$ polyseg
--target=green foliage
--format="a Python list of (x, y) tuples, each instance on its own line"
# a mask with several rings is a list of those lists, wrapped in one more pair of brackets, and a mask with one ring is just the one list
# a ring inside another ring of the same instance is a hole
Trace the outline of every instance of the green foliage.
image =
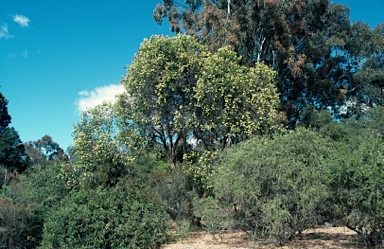
[(177, 227), (175, 237), (184, 240), (182, 239), (187, 239), (191, 230), (191, 222), (188, 220), (183, 220), (177, 224)]
[(202, 226), (204, 230), (208, 233), (213, 235), (220, 234), (221, 231), (225, 229), (229, 229), (233, 228), (233, 222), (230, 215), (231, 211), (229, 206), (225, 206), (216, 199), (212, 197), (208, 197), (206, 198), (194, 198), (193, 207), (194, 215), (201, 219)]
[(266, 138), (260, 139), (252, 139), (242, 143), (238, 146), (224, 151), (220, 163), (217, 167), (213, 182), (215, 197), (227, 206), (237, 205), (234, 214), (240, 227), (246, 230), (253, 230), (255, 236), (266, 237), (271, 237), (280, 243), (283, 243), (305, 229), (316, 224), (320, 218), (319, 212), (324, 209), (325, 202), (329, 196), (330, 171), (332, 168), (331, 153), (332, 144), (330, 140), (325, 139), (313, 131), (302, 129), (283, 135), (277, 135), (270, 139)]
[(26, 208), (19, 204), (14, 203), (13, 201), (8, 198), (0, 196), (0, 249), (17, 248), (22, 248), (26, 245), (25, 240), (27, 234), (27, 222), (31, 215)]
[(8, 101), (2, 93), (0, 93), (0, 166), (1, 170), (0, 179), (0, 184), (3, 185), (8, 183), (8, 173), (12, 173), (12, 171), (16, 171), (20, 173), (26, 169), (28, 165), (28, 159), (25, 153), (24, 147), (21, 142), (21, 141), (17, 132), (13, 127), (8, 127), (11, 122), (11, 117), (8, 113)]
[(22, 202), (27, 205), (34, 206), (34, 208), (41, 208), (43, 212), (46, 212), (54, 203), (59, 201), (69, 193), (68, 189), (66, 188), (64, 179), (61, 177), (62, 169), (67, 163), (61, 162), (57, 163), (48, 165), (42, 164), (32, 166), (26, 171), (25, 176), (22, 181), (18, 182), (18, 188), (17, 194), (20, 202)]
[(189, 180), (181, 169), (178, 168), (165, 175), (160, 175), (151, 179), (151, 183), (154, 189), (154, 190), (161, 199), (164, 208), (166, 212), (170, 215), (173, 220), (181, 220), (191, 218), (191, 200), (190, 192)]
[(126, 117), (130, 122), (134, 122), (137, 126), (139, 133), (146, 137), (152, 142), (159, 145), (165, 156), (169, 161), (172, 167), (174, 167), (177, 159), (177, 148), (182, 147), (183, 151), (187, 150), (187, 137), (191, 127), (191, 118), (194, 106), (193, 89), (197, 80), (196, 76), (200, 70), (199, 58), (201, 53), (205, 50), (193, 37), (180, 35), (172, 38), (157, 36), (153, 36), (141, 44), (139, 51), (134, 60), (128, 69), (128, 74), (123, 78), (122, 83), (125, 87), (127, 91), (126, 95), (121, 97), (118, 112), (119, 117)]
[[(383, 108), (369, 111), (368, 117), (363, 117), (363, 120), (359, 121), (348, 120), (345, 124), (335, 124), (322, 128), (323, 134), (331, 134), (329, 136), (339, 142), (335, 143), (337, 155), (334, 160), (334, 167), (332, 173), (332, 181), (331, 185), (333, 192), (332, 204), (334, 203), (334, 216), (344, 221), (347, 226), (359, 233), (364, 240), (367, 246), (381, 245), (383, 241), (384, 231), (383, 227), (384, 221), (384, 163), (384, 142), (381, 132), (382, 125), (375, 123), (382, 118)], [(342, 134), (337, 136), (334, 134)]]
[(31, 141), (27, 143), (24, 143), (25, 150), (27, 155), (28, 155), (30, 164), (34, 165), (42, 163), (52, 164), (59, 161), (68, 161), (68, 155), (66, 155), (64, 151), (59, 144), (53, 141), (52, 137), (45, 134), (42, 138), (36, 141)]
[(168, 240), (168, 217), (164, 212), (159, 204), (153, 202), (150, 189), (137, 184), (129, 180), (118, 183), (114, 188), (99, 187), (93, 190), (74, 190), (55, 207), (50, 212), (45, 223), (44, 228), (43, 240), (40, 248), (125, 248), (156, 248)]
[(330, 137), (336, 141), (343, 141), (350, 144), (352, 146), (356, 144), (355, 142), (356, 140), (361, 141), (365, 139), (364, 137), (367, 132), (371, 132), (375, 133), (384, 138), (384, 131), (383, 127), (384, 117), (384, 108), (380, 106), (375, 108), (371, 108), (367, 111), (357, 120), (353, 118), (349, 119), (342, 119), (339, 123), (331, 122), (323, 123), (323, 125), (319, 126), (319, 130), (322, 134)]
[(192, 181), (194, 189), (201, 195), (212, 190), (211, 181), (213, 177), (214, 173), (213, 168), (214, 163), (218, 156), (218, 152), (212, 151), (205, 151), (201, 153), (195, 151), (191, 151), (193, 152), (184, 155), (183, 160), (185, 162), (184, 167), (184, 172)]
[(189, 182), (185, 174), (179, 167), (174, 170), (172, 172), (166, 159), (158, 158), (154, 154), (146, 153), (137, 158), (134, 163), (135, 172), (137, 173), (137, 177), (144, 179), (147, 186), (152, 188), (156, 195), (157, 200), (162, 203), (164, 209), (171, 217), (175, 222), (180, 223), (180, 229), (185, 229), (181, 234), (177, 234), (183, 237), (189, 229), (185, 226), (190, 213), (189, 200)]
[(375, 131), (379, 134), (381, 134), (382, 138), (384, 138), (384, 125), (383, 127), (384, 121), (384, 108), (383, 106), (379, 106), (375, 108), (372, 108), (363, 114), (362, 118), (362, 122), (364, 126)]
[(120, 97), (116, 114), (127, 123), (134, 123), (138, 133), (147, 138), (148, 145), (158, 144), (163, 154), (169, 161), (172, 169), (180, 161), (183, 155), (191, 151), (193, 145), (188, 143), (193, 139), (202, 141), (205, 150), (224, 148), (230, 144), (236, 143), (255, 135), (261, 135), (272, 132), (278, 129), (278, 117), (277, 113), (278, 97), (274, 84), (275, 72), (265, 65), (259, 64), (252, 68), (247, 68), (239, 65), (240, 59), (236, 54), (228, 48), (224, 48), (215, 53), (208, 52), (193, 36), (179, 35), (173, 38), (154, 36), (143, 42), (133, 62), (128, 69), (128, 73), (122, 81), (128, 93)]
[(203, 67), (195, 89), (195, 95), (197, 103), (197, 109), (195, 112), (195, 116), (198, 129), (207, 137), (213, 139), (212, 143), (206, 138), (204, 144), (220, 143), (220, 148), (225, 148), (229, 144), (233, 144), (239, 142), (256, 135), (263, 135), (278, 130), (277, 121), (278, 96), (274, 84), (275, 72), (268, 67), (262, 64), (258, 64), (251, 68), (240, 66), (240, 60), (235, 53), (227, 48), (223, 48), (214, 53), (209, 53), (203, 60)]
[[(368, 25), (360, 22), (352, 23), (349, 17), (349, 7), (337, 4), (329, 0), (301, 0), (293, 1), (279, 0), (239, 1), (217, 1), (211, 0), (201, 1), (171, 1), (163, 0), (161, 4), (157, 5), (153, 13), (153, 17), (157, 23), (161, 24), (163, 18), (167, 18), (173, 31), (177, 33), (181, 32), (198, 37), (199, 41), (212, 51), (216, 51), (228, 46), (232, 47), (241, 58), (241, 64), (252, 67), (256, 63), (262, 62), (274, 69), (277, 73), (277, 79), (276, 84), (280, 97), (281, 106), (289, 120), (292, 128), (300, 121), (307, 106), (311, 105), (319, 109), (332, 108), (336, 115), (344, 116), (339, 107), (350, 101), (356, 102), (356, 106), (346, 115), (358, 115), (367, 106), (379, 105), (383, 103), (383, 90), (384, 84), (383, 71), (384, 25), (378, 25), (373, 31)], [(185, 8), (179, 8), (180, 2), (184, 3)]]
[(68, 192), (65, 187), (65, 182), (59, 176), (61, 165), (57, 163), (48, 166), (44, 164), (30, 166), (23, 175), (15, 175), (9, 185), (4, 188), (0, 197), (0, 203), (1, 221), (0, 226), (1, 234), (2, 248), (35, 248), (41, 241), (44, 221), (46, 213), (53, 205), (61, 200)]
[(343, 160), (338, 162), (340, 166), (337, 169), (334, 174), (335, 196), (343, 217), (349, 227), (359, 233), (365, 241), (370, 246), (382, 243), (384, 232), (383, 228), (384, 216), (384, 203), (383, 199), (384, 195), (383, 180), (384, 171), (383, 164), (384, 157), (383, 152), (383, 142), (376, 135), (371, 135), (371, 137), (367, 137), (365, 141), (356, 145), (356, 149), (350, 146), (344, 145), (341, 149), (340, 156)]
[(327, 125), (328, 124), (333, 122), (333, 118), (331, 114), (328, 110), (317, 111), (313, 106), (307, 106), (307, 107), (303, 113), (302, 121), (300, 122), (298, 126), (302, 127), (319, 129)]
[[(63, 169), (63, 176), (67, 181), (67, 186), (71, 188), (78, 185), (84, 185), (88, 187), (94, 187), (106, 183), (110, 185), (114, 185), (120, 177), (128, 174), (132, 174), (132, 166), (135, 156), (135, 141), (129, 141), (128, 138), (133, 138), (127, 135), (130, 131), (127, 126), (119, 135), (119, 121), (116, 116), (112, 106), (109, 104), (102, 104), (92, 109), (82, 113), (81, 120), (74, 128), (74, 150), (76, 161), (74, 164), (67, 164)], [(120, 138), (121, 134), (126, 135), (125, 139)]]
[(149, 182), (154, 178), (159, 177), (166, 176), (169, 172), (169, 165), (167, 161), (166, 163), (166, 160), (159, 158), (154, 154), (148, 153), (144, 153), (136, 157), (133, 165), (135, 171), (138, 175), (139, 176), (147, 178)]
[(16, 130), (12, 127), (7, 127), (0, 133), (0, 166), (7, 168), (11, 172), (15, 170), (19, 172), (23, 171), (27, 168), (28, 164), (27, 162), (27, 158), (25, 154), (24, 147), (22, 144), (18, 134)]
[(1, 131), (0, 129), (1, 133), (5, 127), (9, 127), (8, 126), (11, 122), (11, 117), (8, 112), (8, 106), (7, 108), (8, 102), (8, 101), (2, 93), (0, 93), (0, 123)]

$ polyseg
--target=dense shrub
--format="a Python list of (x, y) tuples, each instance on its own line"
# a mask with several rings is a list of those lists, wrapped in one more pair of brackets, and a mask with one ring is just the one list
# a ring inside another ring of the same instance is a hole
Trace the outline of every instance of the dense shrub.
[(161, 206), (151, 200), (152, 199), (150, 189), (128, 181), (120, 182), (115, 188), (99, 187), (93, 190), (74, 190), (65, 198), (61, 202), (57, 207), (52, 209), (48, 216), (44, 226), (43, 240), (40, 248), (104, 248), (155, 248), (166, 241), (168, 237), (168, 217), (163, 210)]
[(230, 229), (234, 227), (233, 221), (230, 217), (231, 207), (223, 205), (219, 200), (212, 197), (205, 198), (194, 198), (193, 207), (194, 215), (202, 222), (201, 225), (205, 232), (215, 235), (221, 232), (221, 230)]
[(65, 188), (65, 182), (59, 176), (62, 163), (56, 163), (51, 165), (39, 164), (30, 167), (21, 175), (15, 175), (9, 185), (3, 188), (0, 194), (0, 248), (35, 248), (41, 241), (43, 228), (44, 218), (47, 212), (53, 205), (61, 200), (68, 192)]
[(8, 198), (0, 197), (0, 249), (17, 248), (25, 248), (24, 246), (27, 244), (25, 240), (28, 234), (28, 226), (27, 221), (31, 215), (25, 207), (14, 202)]
[(339, 141), (336, 147), (337, 156), (335, 159), (335, 167), (332, 173), (332, 185), (333, 197), (332, 202), (336, 207), (334, 215), (345, 223), (348, 227), (357, 232), (368, 246), (382, 245), (384, 238), (384, 144), (382, 135), (377, 127), (373, 127), (367, 122), (363, 127), (361, 122), (354, 121), (350, 121), (345, 125), (334, 125), (331, 127), (325, 127), (330, 135), (334, 134), (343, 129), (344, 137), (337, 137)]
[(272, 238), (281, 244), (293, 237), (305, 229), (318, 223), (322, 209), (323, 211), (330, 193), (329, 187), (330, 175), (330, 169), (332, 168), (331, 151), (332, 146), (331, 141), (322, 137), (312, 130), (300, 129), (285, 135), (277, 135), (272, 139), (252, 139), (224, 152), (213, 179), (214, 193), (219, 200), (229, 206), (233, 206), (233, 215), (242, 229), (253, 232), (256, 237)]

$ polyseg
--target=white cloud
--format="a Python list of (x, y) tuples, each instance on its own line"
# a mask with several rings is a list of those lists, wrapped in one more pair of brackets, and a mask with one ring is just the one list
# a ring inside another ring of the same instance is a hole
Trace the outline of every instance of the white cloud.
[(89, 96), (90, 94), (88, 91), (84, 90), (80, 92), (79, 91), (78, 95), (83, 96)]
[(17, 23), (22, 27), (29, 27), (29, 25), (30, 19), (27, 17), (23, 15), (14, 15), (13, 17), (13, 21)]
[(93, 91), (85, 91), (85, 90), (78, 93), (79, 96), (81, 96), (76, 102), (79, 112), (81, 112), (94, 107), (105, 102), (114, 102), (115, 100), (116, 95), (123, 93), (125, 90), (124, 86), (120, 84), (110, 84), (112, 85), (108, 85), (100, 87), (95, 88)]
[(3, 23), (0, 28), (0, 39), (3, 38), (8, 39), (13, 37), (13, 35), (10, 35), (8, 29), (8, 25), (4, 23)]

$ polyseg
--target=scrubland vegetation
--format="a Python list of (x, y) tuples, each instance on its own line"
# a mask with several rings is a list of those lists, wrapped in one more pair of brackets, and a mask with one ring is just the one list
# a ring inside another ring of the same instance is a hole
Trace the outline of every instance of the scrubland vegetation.
[(299, 236), (304, 230), (327, 222), (345, 226), (357, 232), (367, 247), (382, 246), (384, 235), (384, 117), (383, 99), (384, 79), (384, 25), (371, 29), (363, 23), (349, 22), (347, 7), (324, 0), (274, 1), (188, 1), (181, 7), (172, 1), (165, 1), (154, 10), (154, 19), (161, 24), (162, 17), (168, 17), (172, 30), (179, 34), (173, 37), (154, 36), (144, 41), (122, 80), (126, 93), (116, 97), (116, 103), (106, 103), (84, 112), (73, 130), (74, 146), (65, 152), (50, 136), (23, 144), (14, 128), (9, 126), (12, 117), (8, 114), (6, 98), (1, 94), (0, 125), (0, 248), (157, 248), (166, 242), (186, 236), (189, 231), (202, 230), (215, 235), (226, 230), (243, 230), (253, 239), (271, 241), (280, 246)]

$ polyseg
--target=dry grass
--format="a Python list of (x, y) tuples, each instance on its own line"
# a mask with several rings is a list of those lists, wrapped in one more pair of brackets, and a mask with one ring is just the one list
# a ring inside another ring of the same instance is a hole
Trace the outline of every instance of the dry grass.
[(215, 237), (201, 232), (190, 233), (189, 238), (163, 246), (162, 249), (251, 249), (255, 248), (268, 249), (273, 249), (277, 248), (284, 249), (335, 249), (357, 248), (359, 249), (364, 248), (364, 245), (360, 242), (357, 234), (346, 227), (329, 227), (323, 228), (309, 229), (303, 232), (301, 236), (296, 238), (286, 245), (281, 247), (272, 244), (250, 241), (245, 233), (241, 232), (231, 232), (224, 233), (219, 237), (217, 234)]

